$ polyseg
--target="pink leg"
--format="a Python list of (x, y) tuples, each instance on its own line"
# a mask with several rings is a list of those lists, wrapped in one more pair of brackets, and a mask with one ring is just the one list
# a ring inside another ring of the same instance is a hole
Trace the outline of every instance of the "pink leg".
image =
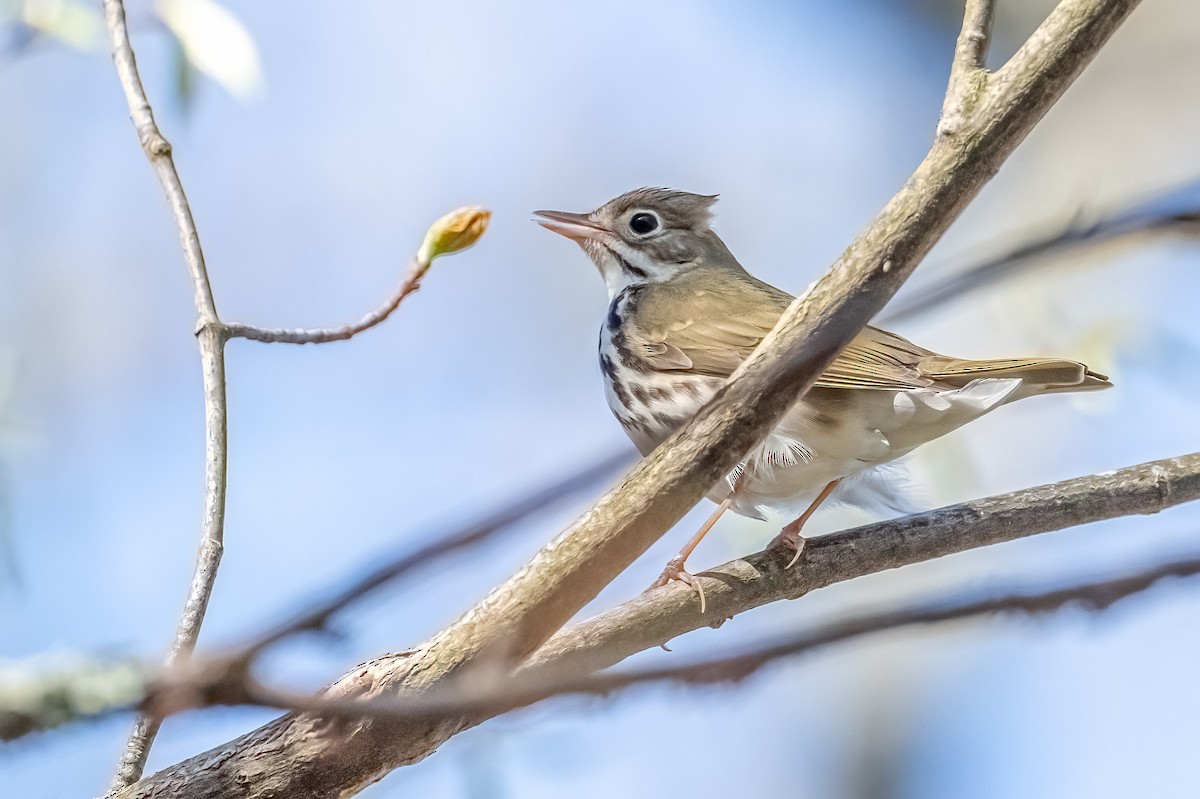
[(790, 569), (798, 560), (803, 551), (806, 539), (800, 534), (804, 525), (820, 505), (829, 497), (840, 481), (840, 478), (827, 484), (801, 516), (784, 527), (771, 543), (768, 548), (782, 547), (794, 550), (794, 555), (785, 568)]
[(696, 577), (684, 569), (686, 560), (722, 515), (732, 504), (732, 492), (718, 507), (698, 531), (666, 565), (661, 574), (647, 590), (651, 590), (665, 585), (672, 580), (677, 580), (691, 586), (699, 595), (701, 606), (701, 614), (705, 612), (706, 604), (703, 588)]

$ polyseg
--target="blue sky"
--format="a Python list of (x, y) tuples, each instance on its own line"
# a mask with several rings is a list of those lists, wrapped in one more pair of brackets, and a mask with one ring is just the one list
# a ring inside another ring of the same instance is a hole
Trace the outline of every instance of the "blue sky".
[[(236, 342), (229, 347), (230, 487), (227, 552), (201, 645), (227, 643), (380, 557), (624, 442), (604, 403), (594, 352), (605, 292), (593, 268), (572, 245), (529, 222), (533, 208), (587, 209), (640, 184), (718, 193), (717, 230), (751, 272), (792, 292), (813, 281), (908, 176), (933, 137), (956, 20), (888, 3), (483, 3), (355, 3), (307, 9), (230, 2), (259, 46), (267, 87), (260, 102), (243, 106), (206, 81), (187, 110), (172, 100), (169, 40), (133, 4), (135, 48), (195, 211), (222, 317), (271, 326), (326, 326), (356, 319), (389, 292), (429, 222), (459, 204), (482, 203), (495, 212), (487, 238), (471, 252), (442, 262), (393, 320), (349, 343), (297, 349)], [(194, 556), (201, 507), (202, 420), (191, 294), (170, 217), (138, 147), (107, 55), (41, 47), (0, 71), (0, 264), (0, 444), (10, 565), (17, 575), (0, 592), (0, 657), (82, 649), (160, 657), (173, 631)], [(461, 735), (428, 761), (389, 776), (364, 797), (661, 794), (861, 795), (873, 775), (896, 797), (1176, 795), (1189, 786), (1199, 698), (1190, 667), (1200, 655), (1194, 587), (1163, 587), (1097, 619), (1068, 611), (1050, 620), (993, 622), (881, 637), (785, 664), (734, 690), (633, 692), (610, 702), (561, 701)], [(1045, 353), (1087, 359), (1117, 382), (1107, 395), (1045, 398), (1001, 411), (921, 451), (911, 465), (926, 504), (941, 504), (1198, 450), (1195, 303), (1200, 286), (1194, 245), (1173, 239), (1080, 256), (906, 323), (896, 331), (934, 349), (975, 357)], [(1200, 176), (1200, 113), (1186, 101), (1200, 80), (1200, 13), (1185, 0), (1146, 4), (1009, 162), (915, 276), (909, 292), (1025, 234)], [(727, 648), (909, 596), (1100, 575), (1195, 549), (1200, 510), (1185, 507), (1157, 517), (1121, 520), (983, 550), (834, 587), (677, 641), (674, 659)], [(582, 502), (532, 521), (516, 540), (366, 604), (346, 618), (344, 641), (292, 643), (269, 662), (269, 676), (313, 688), (370, 655), (415, 643), (461, 613), (585, 506)], [(128, 727), (122, 719), (64, 729), (0, 750), (0, 773), (15, 796), (94, 796), (107, 782)], [(267, 711), (220, 710), (169, 720), (150, 761), (158, 769), (271, 718)], [(603, 608), (642, 590), (709, 507), (700, 507), (595, 602)], [(727, 518), (696, 555), (697, 568), (760, 548), (774, 528)], [(1010, 53), (1036, 12), (1003, 6), (996, 52)], [(833, 511), (814, 520), (826, 531), (862, 518)]]

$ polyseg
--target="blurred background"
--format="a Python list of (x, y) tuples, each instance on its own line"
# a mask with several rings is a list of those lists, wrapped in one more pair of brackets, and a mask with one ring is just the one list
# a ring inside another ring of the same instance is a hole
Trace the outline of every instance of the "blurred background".
[[(594, 351), (606, 296), (594, 269), (573, 245), (529, 222), (533, 208), (588, 210), (635, 186), (660, 185), (722, 195), (715, 224), (731, 249), (755, 275), (796, 293), (817, 277), (905, 180), (931, 144), (961, 11), (955, 2), (461, 2), (300, 4), (168, 0), (127, 4), (139, 66), (193, 205), (222, 318), (270, 326), (331, 326), (355, 320), (389, 294), (429, 222), (459, 204), (480, 203), (494, 210), (491, 230), (473, 251), (441, 262), (392, 320), (350, 342), (303, 348), (236, 341), (229, 345), (230, 459), (226, 552), (200, 648), (229, 644), (382, 559), (626, 443), (604, 402)], [(173, 634), (193, 565), (202, 501), (202, 407), (192, 296), (173, 223), (135, 139), (94, 3), (4, 0), (0, 51), (0, 441), (0, 658), (85, 651), (161, 658)], [(1168, 796), (1193, 794), (1200, 707), (1197, 586), (1173, 582), (1095, 616), (1068, 610), (1040, 620), (983, 620), (883, 635), (780, 664), (732, 689), (636, 689), (607, 701), (557, 700), (459, 735), (424, 763), (395, 772), (362, 795), (496, 797), (651, 795), (853, 797)], [(926, 347), (968, 357), (1046, 354), (1079, 358), (1114, 377), (1112, 392), (1022, 402), (921, 450), (910, 464), (922, 503), (930, 507), (1200, 450), (1196, 240), (1148, 237), (1037, 262), (1035, 269), (892, 325)], [(1200, 179), (1200, 6), (1187, 0), (1145, 2), (951, 230), (902, 294), (910, 299), (992, 253)], [(836, 586), (690, 635), (637, 660), (671, 662), (736, 648), (854, 612), (933, 595), (1058, 585), (1197, 551), (1200, 506), (1038, 536)], [(581, 499), (535, 518), (516, 535), (358, 606), (340, 620), (341, 639), (295, 641), (272, 655), (264, 676), (311, 690), (368, 656), (414, 644), (456, 618), (588, 504)], [(107, 786), (132, 719), (120, 716), (31, 737), (0, 749), (2, 792), (21, 797), (94, 796)], [(222, 708), (169, 719), (149, 759), (152, 772), (273, 718), (271, 711)], [(640, 592), (710, 509), (706, 502), (613, 584), (590, 611)], [(728, 516), (691, 561), (697, 569), (761, 548), (777, 527)], [(1007, 58), (1053, 4), (1001, 1), (991, 63)], [(869, 518), (836, 509), (819, 515), (810, 532), (834, 530)]]

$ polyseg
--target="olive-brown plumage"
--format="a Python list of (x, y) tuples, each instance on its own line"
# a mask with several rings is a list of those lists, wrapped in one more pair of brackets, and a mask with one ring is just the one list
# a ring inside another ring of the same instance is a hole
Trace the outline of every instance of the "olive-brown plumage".
[[(538, 211), (539, 223), (578, 242), (601, 272), (611, 299), (601, 334), (600, 359), (610, 409), (644, 455), (649, 452), (698, 411), (770, 331), (794, 298), (747, 273), (709, 226), (714, 197), (659, 189), (639, 189), (616, 198), (590, 214)], [(1107, 388), (1107, 379), (1075, 361), (1053, 358), (969, 360), (940, 355), (878, 328), (866, 327), (758, 447), (709, 496), (720, 505), (710, 522), (669, 565), (656, 585), (675, 578), (700, 587), (682, 567), (687, 555), (725, 508), (760, 519), (765, 511), (805, 512), (781, 533), (782, 541), (799, 548), (799, 528), (819, 503), (837, 489), (837, 498), (853, 504), (903, 510), (906, 504), (879, 467), (1005, 403), (1037, 394)]]

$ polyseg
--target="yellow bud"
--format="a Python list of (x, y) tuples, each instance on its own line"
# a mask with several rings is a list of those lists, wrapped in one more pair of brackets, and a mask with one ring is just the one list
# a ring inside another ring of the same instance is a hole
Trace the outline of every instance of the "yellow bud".
[(418, 260), (425, 264), (442, 255), (455, 253), (466, 249), (475, 244), (485, 231), (491, 216), (491, 212), (479, 206), (464, 206), (442, 217), (429, 228), (418, 254)]

